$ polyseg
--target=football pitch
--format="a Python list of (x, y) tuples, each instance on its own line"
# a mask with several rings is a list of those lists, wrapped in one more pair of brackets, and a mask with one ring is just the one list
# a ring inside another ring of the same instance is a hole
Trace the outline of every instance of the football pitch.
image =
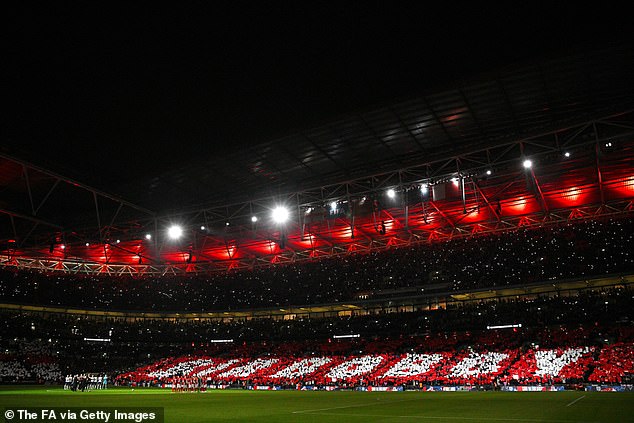
[[(571, 422), (634, 422), (634, 393), (593, 392), (363, 392), (283, 391), (212, 391), (200, 393), (173, 393), (169, 390), (146, 388), (115, 388), (102, 391), (80, 392), (65, 391), (60, 387), (0, 387), (0, 404), (5, 422), (11, 422), (4, 415), (5, 411), (30, 407), (85, 408), (164, 407), (165, 422), (316, 422), (453, 422), (528, 422), (562, 423)], [(56, 421), (66, 421), (58, 417)]]

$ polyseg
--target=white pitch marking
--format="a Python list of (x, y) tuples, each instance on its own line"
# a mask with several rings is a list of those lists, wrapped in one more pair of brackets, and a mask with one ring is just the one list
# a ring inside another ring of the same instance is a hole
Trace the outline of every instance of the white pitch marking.
[[(333, 410), (352, 408), (364, 407), (368, 406), (377, 405), (377, 401), (372, 403), (368, 403), (353, 405), (335, 407), (319, 409), (306, 410), (294, 411), (291, 413), (296, 414), (309, 413), (313, 413), (318, 414), (314, 412)], [(404, 400), (384, 402), (380, 402), (381, 405), (412, 401), (419, 400), (417, 399), (408, 399)]]
[(567, 407), (571, 406), (582, 399), (586, 397), (586, 395), (584, 395), (567, 404), (566, 407)]

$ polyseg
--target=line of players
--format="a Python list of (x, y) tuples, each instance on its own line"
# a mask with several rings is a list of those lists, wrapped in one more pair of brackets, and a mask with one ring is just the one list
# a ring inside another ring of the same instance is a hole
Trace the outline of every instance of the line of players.
[(172, 392), (200, 392), (205, 390), (203, 383), (203, 378), (199, 377), (174, 377), (171, 382), (172, 388)]
[(74, 375), (66, 375), (64, 385), (64, 390), (78, 391), (85, 392), (86, 390), (103, 389), (107, 389), (108, 379), (107, 375), (97, 375), (78, 374)]

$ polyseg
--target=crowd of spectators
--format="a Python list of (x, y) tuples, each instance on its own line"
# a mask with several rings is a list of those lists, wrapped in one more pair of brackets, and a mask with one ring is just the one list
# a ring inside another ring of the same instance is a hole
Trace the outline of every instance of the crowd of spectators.
[(27, 380), (31, 377), (31, 373), (27, 370), (23, 363), (18, 361), (0, 361), (0, 380), (4, 382), (7, 381), (16, 381)]
[(87, 315), (56, 314), (40, 317), (33, 313), (8, 311), (1, 312), (7, 333), (20, 338), (60, 339), (81, 340), (88, 338), (110, 339), (112, 342), (162, 344), (167, 340), (174, 343), (201, 345), (215, 339), (232, 339), (239, 342), (280, 341), (326, 339), (339, 334), (358, 334), (366, 338), (375, 337), (412, 336), (429, 333), (450, 333), (454, 331), (480, 330), (492, 325), (507, 324), (511, 322), (521, 323), (526, 327), (539, 327), (566, 324), (591, 323), (605, 323), (634, 320), (632, 294), (629, 288), (609, 288), (533, 298), (512, 297), (488, 301), (476, 301), (468, 303), (450, 303), (447, 308), (398, 313), (382, 313), (354, 316), (319, 318), (303, 318), (276, 320), (268, 318), (232, 321), (195, 319), (179, 321), (141, 319), (132, 322), (117, 318), (98, 319)]
[(606, 383), (607, 382), (618, 382), (616, 383), (627, 382), (632, 383), (634, 370), (632, 366), (634, 362), (634, 350), (632, 343), (622, 342), (617, 342), (602, 348), (600, 354), (597, 359), (597, 364), (588, 379), (592, 382)]
[[(479, 344), (468, 344), (457, 347), (438, 345), (443, 351), (422, 353), (420, 346), (413, 346), (409, 352), (401, 352), (404, 345), (412, 344), (404, 341), (374, 341), (382, 353), (350, 349), (345, 353), (325, 355), (323, 351), (313, 352), (311, 356), (296, 355), (282, 347), (263, 356), (237, 357), (233, 354), (225, 357), (213, 357), (196, 355), (165, 359), (117, 376), (119, 383), (165, 386), (173, 382), (175, 378), (201, 378), (208, 387), (232, 385), (278, 385), (287, 386), (308, 385), (333, 386), (454, 385), (527, 385), (578, 384), (593, 380), (599, 373), (601, 383), (632, 383), (634, 342), (630, 330), (629, 340), (618, 340), (619, 350), (607, 345), (588, 345), (589, 341), (578, 332), (579, 337), (555, 348), (546, 348), (537, 345), (501, 348), (491, 348), (487, 339), (497, 337), (498, 330), (479, 335)], [(619, 364), (619, 374), (597, 351), (605, 348), (613, 360)], [(556, 331), (567, 332), (568, 327), (558, 327)], [(539, 333), (536, 339), (547, 334)]]
[[(181, 322), (147, 319), (132, 321), (99, 318), (92, 316), (7, 311), (2, 313), (5, 326), (0, 342), (0, 372), (5, 380), (35, 379), (36, 372), (42, 380), (55, 379), (56, 375), (84, 372), (88, 373), (125, 374), (132, 369), (147, 376), (143, 382), (164, 380), (175, 375), (209, 378), (230, 383), (252, 380), (251, 374), (265, 376), (266, 383), (298, 381), (307, 373), (318, 378), (311, 381), (343, 380), (347, 383), (382, 383), (427, 382), (455, 384), (467, 379), (479, 383), (492, 383), (496, 378), (505, 383), (536, 383), (550, 380), (555, 368), (558, 377), (584, 379), (595, 361), (602, 363), (593, 373), (600, 380), (617, 380), (632, 361), (633, 325), (633, 293), (627, 286), (531, 298), (501, 299), (460, 304), (445, 309), (325, 318), (284, 320), (264, 319), (227, 322), (190, 320)], [(503, 330), (488, 330), (486, 326), (521, 323), (521, 327)], [(337, 338), (333, 335), (358, 335), (357, 339)], [(582, 377), (573, 363), (581, 363)], [(540, 374), (537, 369), (548, 370), (549, 374)], [(226, 343), (211, 342), (214, 340), (232, 340)], [(609, 364), (622, 362), (617, 369)], [(345, 364), (350, 357), (357, 361)]]
[(360, 294), (409, 288), (422, 293), (431, 286), (444, 286), (448, 292), (526, 284), (534, 282), (632, 272), (634, 268), (634, 250), (626, 246), (634, 244), (634, 220), (627, 218), (583, 221), (538, 228), (514, 230), (497, 234), (481, 235), (362, 254), (358, 253), (251, 270), (202, 275), (152, 277), (67, 275), (57, 273), (49, 274), (5, 268), (0, 270), (0, 298), (1, 302), (103, 309), (183, 311), (215, 311), (342, 302), (358, 299)]
[(30, 381), (43, 382), (60, 382), (62, 374), (54, 353), (49, 342), (44, 342), (40, 339), (21, 339), (17, 338), (9, 339), (2, 337), (1, 339), (2, 350), (0, 350), (0, 382), (19, 382)]

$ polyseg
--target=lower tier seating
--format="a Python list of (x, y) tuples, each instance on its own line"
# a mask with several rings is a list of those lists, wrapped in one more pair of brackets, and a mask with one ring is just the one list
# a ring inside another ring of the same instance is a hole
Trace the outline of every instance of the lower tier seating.
[(328, 342), (316, 349), (332, 353), (312, 353), (308, 356), (297, 353), (297, 347), (286, 350), (282, 344), (276, 348), (276, 352), (258, 356), (232, 356), (228, 354), (222, 357), (201, 356), (171, 357), (120, 375), (116, 379), (121, 383), (169, 383), (176, 377), (200, 378), (203, 385), (240, 383), (288, 385), (301, 384), (324, 385), (392, 385), (425, 384), (460, 385), (491, 385), (550, 384), (587, 382), (620, 383), (634, 371), (634, 343), (630, 340), (601, 345), (583, 345), (585, 331), (562, 328), (548, 334), (551, 338), (565, 343), (555, 346), (539, 346), (532, 343), (513, 348), (491, 347), (486, 343), (489, 338), (494, 346), (500, 334), (494, 331), (476, 338), (482, 342), (471, 345), (458, 345), (452, 340), (445, 345), (440, 342), (432, 343), (434, 350), (421, 351), (423, 344), (404, 352), (404, 346), (413, 344), (404, 340), (373, 340), (371, 351), (354, 350), (357, 344)]

